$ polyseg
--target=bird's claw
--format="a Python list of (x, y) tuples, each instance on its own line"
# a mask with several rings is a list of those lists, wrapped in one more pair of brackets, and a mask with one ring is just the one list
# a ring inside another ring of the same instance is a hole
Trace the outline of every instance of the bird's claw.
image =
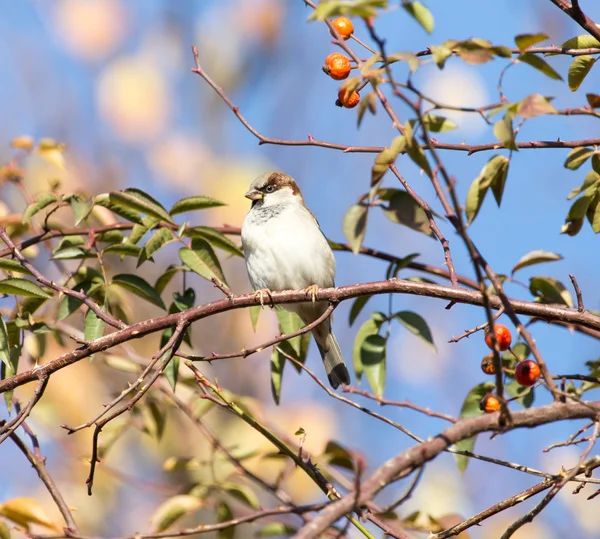
[(269, 299), (272, 304), (273, 302), (272, 295), (270, 290), (266, 288), (255, 291), (254, 296), (258, 298), (259, 298), (261, 307), (264, 307), (264, 302), (265, 294)]
[(316, 297), (319, 287), (315, 284), (310, 286), (305, 289), (305, 293), (311, 297), (312, 303), (315, 303), (316, 299)]

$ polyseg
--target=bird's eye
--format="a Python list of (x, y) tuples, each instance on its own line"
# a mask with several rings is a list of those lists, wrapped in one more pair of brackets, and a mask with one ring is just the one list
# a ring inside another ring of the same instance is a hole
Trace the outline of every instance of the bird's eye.
[(265, 192), (270, 193), (271, 193), (275, 190), (275, 186), (273, 185), (267, 185), (265, 188)]

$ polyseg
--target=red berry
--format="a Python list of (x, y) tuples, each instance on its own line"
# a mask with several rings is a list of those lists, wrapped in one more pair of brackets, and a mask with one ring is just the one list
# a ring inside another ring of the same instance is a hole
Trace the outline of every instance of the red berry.
[[(512, 336), (510, 330), (506, 326), (499, 324), (494, 324), (494, 330), (498, 344), (499, 351), (505, 351), (509, 349), (512, 342)], [(488, 347), (493, 350), (493, 344), (492, 339), (491, 332), (488, 328), (485, 333), (485, 341)]]
[(495, 394), (487, 394), (480, 402), (480, 409), (486, 413), (491, 413), (501, 410), (501, 405), (500, 401)]
[(490, 375), (495, 375), (494, 357), (493, 353), (487, 354), (489, 355), (484, 356), (481, 362), (481, 368), (484, 373)]
[(521, 362), (516, 366), (515, 373), (515, 378), (518, 383), (523, 386), (532, 386), (537, 382), (541, 375), (541, 371), (538, 363), (532, 360), (526, 360)]

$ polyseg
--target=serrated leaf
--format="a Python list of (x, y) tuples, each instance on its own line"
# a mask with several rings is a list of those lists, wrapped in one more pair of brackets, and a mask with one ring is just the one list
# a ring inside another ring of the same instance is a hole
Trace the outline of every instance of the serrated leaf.
[(430, 11), (419, 1), (414, 1), (410, 2), (403, 2), (403, 7), (421, 26), (427, 33), (431, 34), (434, 28), (434, 19)]
[(534, 34), (521, 34), (518, 35), (514, 38), (516, 46), (522, 51), (532, 46), (549, 39), (549, 36), (543, 33), (536, 33)]
[(381, 206), (384, 215), (394, 223), (400, 224), (429, 236), (433, 236), (428, 217), (425, 212), (407, 192), (399, 189), (381, 189), (379, 192), (379, 198), (388, 201), (388, 207)]
[(199, 510), (204, 504), (203, 500), (193, 496), (185, 495), (177, 495), (168, 499), (160, 505), (151, 517), (151, 525), (153, 532), (157, 533), (165, 531), (181, 518), (186, 515)]
[(193, 271), (202, 277), (210, 281), (214, 276), (225, 284), (226, 281), (217, 257), (209, 243), (205, 240), (198, 238), (192, 239), (191, 248), (185, 247), (181, 248), (179, 252), (180, 257), (183, 263)]
[(151, 285), (141, 277), (133, 274), (118, 274), (113, 277), (110, 284), (118, 286), (157, 306), (163, 309), (166, 309), (165, 305), (161, 297)]
[(400, 311), (393, 315), (395, 319), (399, 321), (402, 325), (412, 333), (417, 336), (430, 346), (437, 352), (437, 349), (435, 345), (431, 331), (425, 319), (415, 312), (409, 311)]
[(539, 71), (543, 74), (550, 78), (554, 80), (563, 80), (561, 76), (551, 65), (538, 55), (531, 53), (526, 53), (521, 55), (516, 59), (527, 64)]
[(549, 277), (536, 276), (531, 278), (529, 288), (533, 295), (537, 297), (541, 303), (558, 304), (562, 304), (568, 307), (573, 307), (573, 300), (571, 294), (559, 280)]
[(23, 214), (22, 221), (23, 224), (30, 224), (32, 217), (36, 215), (40, 211), (57, 201), (57, 197), (53, 194), (49, 193), (42, 193), (35, 201), (28, 205)]
[(520, 269), (533, 265), (545, 262), (562, 260), (564, 258), (560, 255), (552, 252), (540, 250), (535, 250), (528, 253), (521, 258), (513, 268), (511, 272), (512, 276), (513, 274)]
[(0, 258), (0, 270), (7, 272), (17, 273), (30, 275), (32, 273), (22, 265), (19, 261), (10, 259)]
[(516, 115), (525, 118), (531, 118), (542, 115), (549, 114), (556, 114), (556, 110), (546, 98), (540, 94), (536, 93), (528, 96), (519, 103), (516, 113)]
[(169, 283), (176, 274), (186, 270), (183, 266), (170, 265), (164, 272), (164, 273), (157, 278), (154, 288), (159, 295), (163, 293), (164, 290)]
[(206, 196), (193, 196), (182, 199), (175, 203), (169, 212), (171, 216), (191, 211), (200, 210), (221, 206), (225, 206), (226, 204), (213, 198)]
[(134, 223), (142, 223), (142, 218), (140, 213), (129, 207), (111, 201), (109, 192), (95, 196), (94, 204), (104, 207), (127, 220)]
[(248, 486), (228, 483), (223, 485), (222, 485), (225, 491), (230, 495), (245, 505), (250, 507), (256, 510), (260, 510), (260, 503), (255, 493)]
[(242, 257), (244, 256), (242, 250), (232, 241), (225, 235), (218, 231), (206, 226), (199, 226), (197, 227), (189, 228), (185, 230), (183, 235), (187, 237), (195, 238), (195, 237), (204, 239), (210, 243), (213, 246), (223, 250), (233, 255)]
[(102, 251), (104, 255), (109, 254), (114, 254), (122, 256), (122, 257), (127, 256), (139, 257), (142, 250), (139, 246), (127, 243), (122, 243), (118, 244), (114, 244), (107, 247)]
[(350, 207), (343, 219), (343, 230), (346, 237), (354, 254), (358, 254), (365, 236), (367, 223), (368, 209), (366, 206), (356, 204)]
[(146, 243), (140, 253), (137, 265), (138, 267), (145, 261), (151, 258), (153, 254), (169, 242), (174, 239), (172, 231), (166, 228), (161, 228), (154, 232), (153, 234)]
[(0, 516), (3, 516), (28, 531), (31, 524), (36, 524), (55, 531), (60, 531), (60, 528), (50, 520), (41, 506), (36, 500), (29, 498), (22, 497), (11, 499), (0, 505)]
[(363, 371), (375, 395), (379, 397), (383, 395), (385, 387), (386, 375), (386, 339), (382, 336), (378, 334), (373, 334), (366, 337), (362, 343), (360, 349), (360, 359)]
[(569, 39), (562, 44), (559, 48), (568, 49), (579, 49), (596, 48), (600, 47), (600, 43), (597, 39), (592, 36), (588, 34), (578, 36)]
[[(470, 390), (465, 399), (461, 408), (460, 419), (482, 415), (483, 413), (480, 409), (480, 401), (494, 388), (494, 384), (489, 382), (485, 382), (474, 387)], [(476, 436), (462, 440), (452, 447), (461, 451), (467, 451), (472, 452), (476, 441)], [(455, 461), (460, 472), (464, 472), (468, 465), (470, 458), (463, 455), (455, 455)]]
[(570, 151), (565, 162), (564, 167), (573, 170), (577, 169), (589, 159), (595, 152), (593, 149), (586, 147), (577, 147)]
[(72, 246), (74, 247), (68, 247), (64, 249), (56, 250), (50, 260), (71, 260), (89, 258), (97, 258), (97, 254), (89, 252), (89, 249), (78, 247)]
[[(84, 323), (84, 337), (86, 341), (93, 341), (103, 336), (106, 324), (104, 321), (97, 317), (97, 315), (92, 310), (88, 308), (85, 316)], [(93, 356), (90, 356), (90, 360), (91, 360)]]
[(171, 218), (162, 205), (148, 194), (138, 189), (130, 188), (123, 191), (110, 192), (109, 196), (110, 202), (133, 210), (161, 220), (172, 222)]
[(366, 304), (371, 298), (373, 296), (361, 296), (356, 298), (351, 307), (349, 315), (349, 325), (352, 326), (354, 322)]
[(8, 278), (0, 281), (0, 294), (15, 295), (30, 297), (51, 298), (53, 295), (49, 293), (36, 284), (25, 279), (17, 278)]
[(595, 57), (587, 56), (579, 56), (573, 59), (569, 67), (568, 74), (568, 83), (569, 87), (572, 91), (576, 91), (582, 83), (585, 78), (586, 77), (596, 61)]

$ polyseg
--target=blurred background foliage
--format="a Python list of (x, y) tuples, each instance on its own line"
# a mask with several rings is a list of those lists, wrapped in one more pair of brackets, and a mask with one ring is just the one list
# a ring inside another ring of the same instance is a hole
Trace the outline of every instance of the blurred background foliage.
[[(356, 145), (386, 145), (394, 134), (385, 116), (368, 117), (357, 132), (355, 113), (334, 106), (338, 86), (320, 72), (323, 59), (334, 49), (325, 25), (305, 22), (309, 12), (300, 0), (207, 0), (185, 1), (64, 0), (52, 2), (30, 1), (3, 3), (0, 18), (0, 164), (20, 156), (9, 144), (15, 136), (50, 137), (66, 145), (66, 151), (36, 151), (24, 159), (24, 193), (31, 198), (56, 186), (60, 193), (79, 192), (93, 195), (127, 187), (141, 187), (169, 207), (176, 199), (196, 194), (209, 195), (228, 204), (193, 215), (194, 224), (239, 226), (249, 206), (243, 195), (252, 178), (268, 169), (283, 169), (296, 178), (328, 238), (342, 240), (341, 221), (345, 212), (367, 188), (373, 156), (299, 147), (260, 146), (207, 85), (192, 73), (191, 43), (197, 45), (203, 66), (261, 133), (287, 139), (315, 138)], [(104, 445), (114, 441), (99, 466), (93, 498), (85, 494), (92, 432), (85, 430), (68, 437), (60, 425), (86, 423), (132, 379), (131, 373), (118, 374), (105, 357), (95, 362), (84, 361), (56, 373), (29, 422), (39, 437), (48, 465), (82, 529), (109, 537), (152, 529), (158, 505), (194, 484), (209, 485), (230, 475), (232, 467), (175, 406), (158, 423), (147, 398), (134, 415), (109, 424), (101, 435)], [(597, 240), (588, 226), (575, 238), (558, 235), (569, 205), (565, 196), (582, 178), (563, 168), (566, 151), (521, 151), (513, 160), (502, 209), (487, 204), (470, 232), (496, 271), (508, 271), (522, 255), (536, 248), (560, 252), (565, 259), (548, 267), (547, 274), (566, 282), (568, 273), (576, 274), (588, 308), (599, 308)], [(222, 361), (204, 369), (290, 439), (303, 427), (306, 449), (318, 455), (333, 438), (363, 453), (370, 468), (412, 444), (405, 436), (326, 396), (310, 379), (287, 368), (280, 407), (271, 402), (268, 351), (243, 360)], [(449, 314), (437, 300), (404, 296), (393, 299), (398, 307), (414, 309), (427, 318), (437, 345), (437, 354), (407, 332), (396, 330), (389, 346), (386, 396), (458, 415), (465, 393), (483, 379), (478, 365), (486, 350), (479, 336), (451, 345), (446, 340), (484, 321), (480, 309), (456, 305)], [(582, 32), (547, 1), (484, 3), (462, 0), (430, 3), (437, 25), (431, 37), (398, 11), (378, 18), (378, 31), (388, 39), (388, 50), (418, 50), (450, 38), (482, 37), (510, 46), (515, 33), (545, 31), (556, 44)], [(531, 485), (531, 477), (476, 461), (460, 476), (450, 455), (443, 455), (427, 467), (420, 487), (402, 512), (425, 508), (433, 517), (456, 512), (465, 517)], [(210, 411), (205, 418), (225, 445), (251, 457), (248, 466), (270, 480), (285, 472), (284, 487), (299, 504), (319, 499), (316, 487), (299, 470), (287, 469), (282, 460), (258, 458), (272, 447), (252, 429), (224, 413)], [(497, 61), (477, 67), (451, 60), (442, 72), (431, 64), (417, 73), (414, 81), (428, 94), (449, 103), (476, 106), (496, 101)], [(573, 425), (556, 425), (479, 441), (477, 451), (552, 472), (576, 464), (579, 454), (572, 448), (543, 454), (540, 449), (573, 433)], [(194, 324), (192, 341), (199, 353), (234, 351), (266, 340), (277, 332), (275, 315), (265, 309), (254, 334), (247, 311), (234, 311)], [(594, 503), (563, 488), (557, 503), (514, 537), (597, 537), (600, 515)], [(597, 359), (597, 343), (584, 336), (538, 323), (531, 329), (551, 370), (580, 372), (584, 361)], [(61, 522), (56, 509), (36, 475), (12, 444), (0, 445), (0, 502), (24, 496), (38, 500), (52, 521)], [(364, 244), (403, 256), (418, 251), (420, 261), (442, 266), (443, 254), (437, 243), (377, 216), (371, 219)], [(580, 94), (525, 67), (513, 69), (505, 81), (505, 93), (514, 101), (543, 87), (557, 107), (583, 106), (583, 92), (598, 89), (600, 70), (589, 75)], [(597, 118), (543, 118), (525, 125), (521, 140), (583, 139), (597, 133)], [(338, 252), (338, 285), (384, 278), (386, 264)], [(463, 196), (489, 156), (447, 152), (443, 156)], [(454, 114), (459, 130), (438, 137), (449, 142), (487, 142), (495, 140), (483, 120)], [(437, 433), (444, 423), (406, 410), (386, 409), (387, 414), (423, 437)], [(25, 206), (23, 192), (6, 183), (0, 194), (0, 222), (7, 225)], [(241, 257), (221, 257), (230, 288), (239, 293), (250, 290)], [(336, 310), (336, 333), (346, 357), (350, 359), (354, 333), (347, 323), (349, 304)], [(525, 509), (521, 506), (486, 523), (471, 536), (492, 539)], [(151, 264), (143, 265), (139, 274), (153, 283), (175, 253), (165, 247)], [(405, 165), (407, 179), (427, 201), (435, 200), (432, 189), (411, 163)], [(218, 297), (221, 293), (199, 279), (193, 281), (197, 305)], [(159, 347), (157, 335), (132, 344), (139, 357), (149, 359)], [(470, 265), (460, 241), (452, 242), (456, 271), (470, 275)], [(135, 321), (159, 312), (147, 303), (135, 301), (128, 306)], [(30, 350), (31, 361), (45, 362), (62, 352), (50, 339), (44, 354)], [(137, 271), (131, 261), (124, 268), (116, 257), (106, 264), (112, 273)], [(554, 58), (551, 64), (565, 76), (569, 58)], [(320, 373), (320, 364), (313, 349), (308, 364)], [(600, 9), (589, 1), (589, 16), (600, 19)], [(190, 390), (182, 383), (177, 394), (186, 401)], [(190, 525), (202, 518), (202, 513), (177, 524)], [(33, 388), (22, 387), (17, 394), (25, 400)], [(56, 212), (57, 221), (73, 218), (66, 212)], [(386, 305), (387, 299), (374, 298), (371, 306)], [(252, 533), (247, 526), (236, 537)], [(519, 297), (518, 286), (508, 292)]]

